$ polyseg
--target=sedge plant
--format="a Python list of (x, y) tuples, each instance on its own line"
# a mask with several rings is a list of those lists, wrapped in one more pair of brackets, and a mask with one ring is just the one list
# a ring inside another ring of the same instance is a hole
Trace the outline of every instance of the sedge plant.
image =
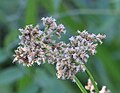
[[(89, 89), (90, 91), (90, 93), (109, 93), (105, 88), (100, 92), (94, 79), (92, 75), (86, 66), (86, 64), (90, 55), (94, 55), (96, 52), (96, 48), (100, 42), (100, 44), (102, 44), (102, 40), (107, 36), (100, 34), (96, 34), (98, 35), (88, 33), (86, 30), (82, 31), (79, 31), (78, 29), (77, 33), (78, 35), (70, 37), (69, 39), (69, 43), (66, 43), (62, 41), (60, 41), (61, 36), (61, 32), (65, 34), (66, 31), (65, 28), (63, 24), (57, 24), (55, 19), (51, 17), (44, 17), (41, 19), (43, 23), (43, 29), (40, 29), (38, 25), (34, 27), (32, 25), (28, 25), (24, 28), (18, 30), (22, 33), (21, 34), (19, 37), (20, 40), (19, 45), (15, 51), (14, 58), (13, 62), (15, 62), (23, 64), (25, 66), (33, 66), (35, 63), (39, 65), (46, 63), (52, 64), (56, 66), (56, 71), (57, 71), (56, 75), (58, 79), (64, 79), (62, 80), (69, 79), (76, 83), (77, 85), (80, 89), (82, 93), (87, 93)], [(87, 86), (85, 88), (83, 85), (80, 81), (76, 76), (77, 73), (81, 71), (87, 73), (90, 79)], [(54, 40), (53, 38), (54, 36), (58, 37), (59, 40)], [(92, 91), (94, 90), (95, 92)]]

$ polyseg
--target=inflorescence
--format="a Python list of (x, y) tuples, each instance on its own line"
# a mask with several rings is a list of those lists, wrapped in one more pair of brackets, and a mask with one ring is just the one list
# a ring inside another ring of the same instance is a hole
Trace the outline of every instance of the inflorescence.
[(37, 63), (39, 65), (47, 62), (50, 64), (55, 64), (56, 66), (57, 74), (56, 72), (57, 78), (66, 79), (70, 79), (74, 80), (75, 74), (81, 71), (85, 71), (84, 64), (87, 62), (90, 55), (94, 55), (96, 52), (96, 46), (97, 48), (99, 41), (101, 45), (102, 43), (102, 39), (103, 39), (107, 36), (99, 34), (98, 35), (92, 34), (90, 34), (86, 31), (77, 31), (78, 35), (77, 36), (73, 36), (69, 38), (69, 43), (61, 42), (63, 41), (58, 42), (55, 40), (53, 40), (53, 36), (57, 36), (59, 40), (61, 36), (61, 33), (64, 33), (64, 35), (66, 31), (64, 25), (56, 23), (56, 20), (51, 17), (43, 17), (42, 19), (44, 28), (45, 29), (41, 30), (38, 25), (34, 27), (32, 25), (28, 25), (24, 28), (18, 30), (22, 33), (21, 34), (19, 37), (20, 41), (19, 46), (15, 52), (13, 63), (14, 62), (22, 63), (25, 66), (31, 66), (35, 63)]

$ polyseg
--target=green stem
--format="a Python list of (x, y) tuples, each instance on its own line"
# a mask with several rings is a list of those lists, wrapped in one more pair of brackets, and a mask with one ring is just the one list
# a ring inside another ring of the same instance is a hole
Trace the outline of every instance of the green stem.
[(86, 70), (85, 71), (89, 77), (95, 89), (96, 93), (99, 93), (99, 90), (96, 83), (95, 82), (95, 81), (92, 75), (85, 65), (84, 66)]
[(87, 93), (87, 92), (81, 83), (75, 75), (75, 82), (80, 89), (82, 93)]

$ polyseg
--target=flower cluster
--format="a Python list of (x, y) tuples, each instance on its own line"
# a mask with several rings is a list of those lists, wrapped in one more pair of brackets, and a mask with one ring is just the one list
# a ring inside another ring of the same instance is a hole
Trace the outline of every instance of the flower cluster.
[(60, 24), (59, 23), (58, 27), (55, 21), (56, 20), (51, 17), (45, 17), (47, 18), (42, 18), (44, 27), (44, 32), (40, 30), (38, 25), (35, 27), (31, 26), (33, 25), (27, 25), (24, 29), (20, 29), (18, 30), (22, 33), (21, 34), (19, 37), (20, 41), (19, 45), (20, 45), (15, 52), (14, 58), (15, 57), (13, 61), (14, 62), (18, 61), (19, 63), (23, 63), (23, 65), (31, 66), (34, 64), (32, 63), (37, 63), (39, 66), (41, 63), (45, 63), (46, 59), (45, 53), (46, 54), (50, 48), (48, 45), (48, 44), (52, 44), (54, 43), (53, 40), (51, 40), (53, 34), (56, 33), (57, 35), (60, 34), (60, 33), (65, 31), (64, 28), (64, 26)]
[(42, 35), (42, 31), (40, 31), (38, 26), (37, 26), (33, 28), (33, 26), (31, 25), (29, 25), (27, 26), (23, 29), (19, 29), (19, 31), (20, 31), (22, 35), (19, 36), (20, 41), (19, 46), (17, 49), (16, 51), (15, 49), (15, 53), (14, 57), (15, 57), (13, 61), (13, 62), (18, 61), (19, 63), (23, 63), (23, 65), (32, 66), (35, 61), (38, 65), (40, 65), (42, 60), (44, 63), (46, 58), (44, 54), (45, 51), (42, 49), (43, 45), (42, 43), (37, 41), (38, 37), (40, 37)]
[[(85, 85), (85, 89), (90, 91), (90, 93), (97, 93), (93, 91), (95, 91), (95, 89), (90, 79), (88, 79), (88, 82), (86, 86)], [(102, 86), (102, 89), (98, 92), (101, 93), (111, 93), (109, 89), (106, 88), (106, 86)], [(97, 83), (96, 82), (96, 84), (97, 84)]]
[(77, 30), (78, 34), (77, 36), (73, 36), (70, 38), (69, 39), (69, 43), (61, 42), (63, 41), (57, 42), (51, 38), (55, 35), (59, 38), (61, 37), (61, 33), (65, 33), (65, 29), (64, 25), (60, 24), (57, 25), (56, 20), (51, 17), (43, 17), (42, 19), (44, 28), (43, 31), (39, 28), (39, 26), (34, 27), (31, 25), (26, 26), (24, 29), (20, 29), (18, 30), (22, 33), (21, 34), (19, 37), (20, 41), (19, 46), (15, 52), (13, 63), (14, 62), (22, 63), (24, 65), (31, 66), (35, 63), (37, 63), (39, 65), (43, 63), (47, 62), (50, 64), (55, 64), (56, 66), (57, 73), (56, 74), (58, 78), (65, 79), (70, 79), (74, 80), (74, 75), (80, 71), (85, 71), (84, 64), (85, 63), (86, 63), (90, 55), (94, 55), (96, 52), (96, 48), (99, 41), (102, 45), (102, 39), (106, 38), (105, 37), (105, 35), (98, 34), (98, 35), (93, 34), (89, 34), (87, 31), (83, 31), (83, 32), (78, 31)]
[[(88, 32), (84, 31), (82, 32), (78, 31), (79, 36), (72, 36), (70, 39), (69, 37), (70, 43), (67, 44), (63, 43), (61, 44), (60, 48), (59, 48), (54, 51), (52, 56), (56, 59), (56, 61), (52, 60), (53, 61), (58, 63), (56, 63), (57, 77), (60, 78), (65, 79), (65, 78), (69, 79), (73, 79), (74, 81), (74, 77), (77, 72), (81, 71), (85, 71), (84, 64), (85, 63), (86, 63), (88, 59), (90, 54), (94, 55), (96, 52), (96, 48), (98, 44), (97, 42), (102, 42), (101, 39), (105, 38), (105, 36), (98, 34), (99, 35), (92, 34), (88, 34)], [(55, 58), (54, 56), (55, 53)]]

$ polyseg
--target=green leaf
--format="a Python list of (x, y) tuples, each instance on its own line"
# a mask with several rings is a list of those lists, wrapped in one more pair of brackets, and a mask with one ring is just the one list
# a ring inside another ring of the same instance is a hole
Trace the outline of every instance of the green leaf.
[(30, 83), (26, 86), (25, 87), (23, 90), (22, 89), (20, 93), (40, 93), (39, 88), (38, 86), (31, 81), (28, 82)]
[(110, 51), (105, 47), (99, 47), (98, 50), (97, 57), (100, 58), (103, 65), (109, 75), (109, 77), (110, 77), (116, 81), (116, 83), (120, 82), (119, 76), (120, 78), (119, 69), (118, 67), (117, 69), (117, 63), (116, 65), (110, 54)]
[(10, 55), (11, 54), (10, 51), (6, 51), (6, 49), (0, 49), (0, 63), (6, 62), (4, 61), (7, 60), (7, 59)]
[[(33, 75), (35, 67), (33, 70), (32, 67), (27, 68), (29, 67), (23, 67), (21, 64), (20, 69), (22, 69), (22, 71), (23, 71), (27, 74), (25, 75), (21, 78), (18, 80), (17, 85), (17, 93), (29, 93), (25, 91), (29, 91), (28, 88), (28, 86), (34, 86), (32, 85), (31, 85), (33, 81)], [(32, 93), (36, 93), (34, 92), (29, 92)], [(31, 82), (30, 83), (30, 81), (31, 81)]]
[(13, 93), (12, 86), (10, 85), (1, 85), (0, 88), (0, 93)]
[(0, 85), (4, 85), (12, 83), (21, 78), (24, 74), (21, 70), (16, 67), (12, 67), (8, 68), (4, 70), (3, 69), (0, 73)]
[(53, 6), (55, 12), (58, 12), (60, 5), (62, 1), (63, 0), (52, 0)]
[[(11, 29), (7, 35), (4, 42), (4, 44), (7, 48), (10, 44), (11, 46), (11, 42), (12, 43), (18, 38), (19, 32), (19, 31), (15, 29)], [(14, 48), (15, 46), (17, 44), (14, 44)]]
[(73, 93), (76, 91), (74, 90), (68, 85), (66, 85), (68, 84), (64, 82), (66, 81), (58, 80), (55, 78), (57, 77), (53, 78), (47, 73), (45, 73), (47, 72), (41, 69), (36, 69), (35, 80), (35, 82), (38, 86), (39, 84), (39, 86), (42, 90), (42, 92), (40, 93)]
[[(54, 13), (53, 3), (52, 0), (38, 0), (40, 5), (44, 7), (49, 13)], [(43, 11), (44, 11), (44, 10), (43, 9)]]
[(37, 4), (36, 0), (28, 0), (25, 13), (25, 25), (32, 24), (36, 24), (35, 21), (36, 23), (37, 15)]
[(102, 87), (104, 85), (108, 87), (106, 88), (109, 88), (113, 93), (114, 88), (112, 82), (110, 82), (110, 80), (105, 69), (106, 68), (104, 68), (102, 63), (98, 61), (99, 62), (95, 62), (96, 68), (96, 70), (98, 74), (96, 78), (99, 79), (99, 86), (101, 83)]

